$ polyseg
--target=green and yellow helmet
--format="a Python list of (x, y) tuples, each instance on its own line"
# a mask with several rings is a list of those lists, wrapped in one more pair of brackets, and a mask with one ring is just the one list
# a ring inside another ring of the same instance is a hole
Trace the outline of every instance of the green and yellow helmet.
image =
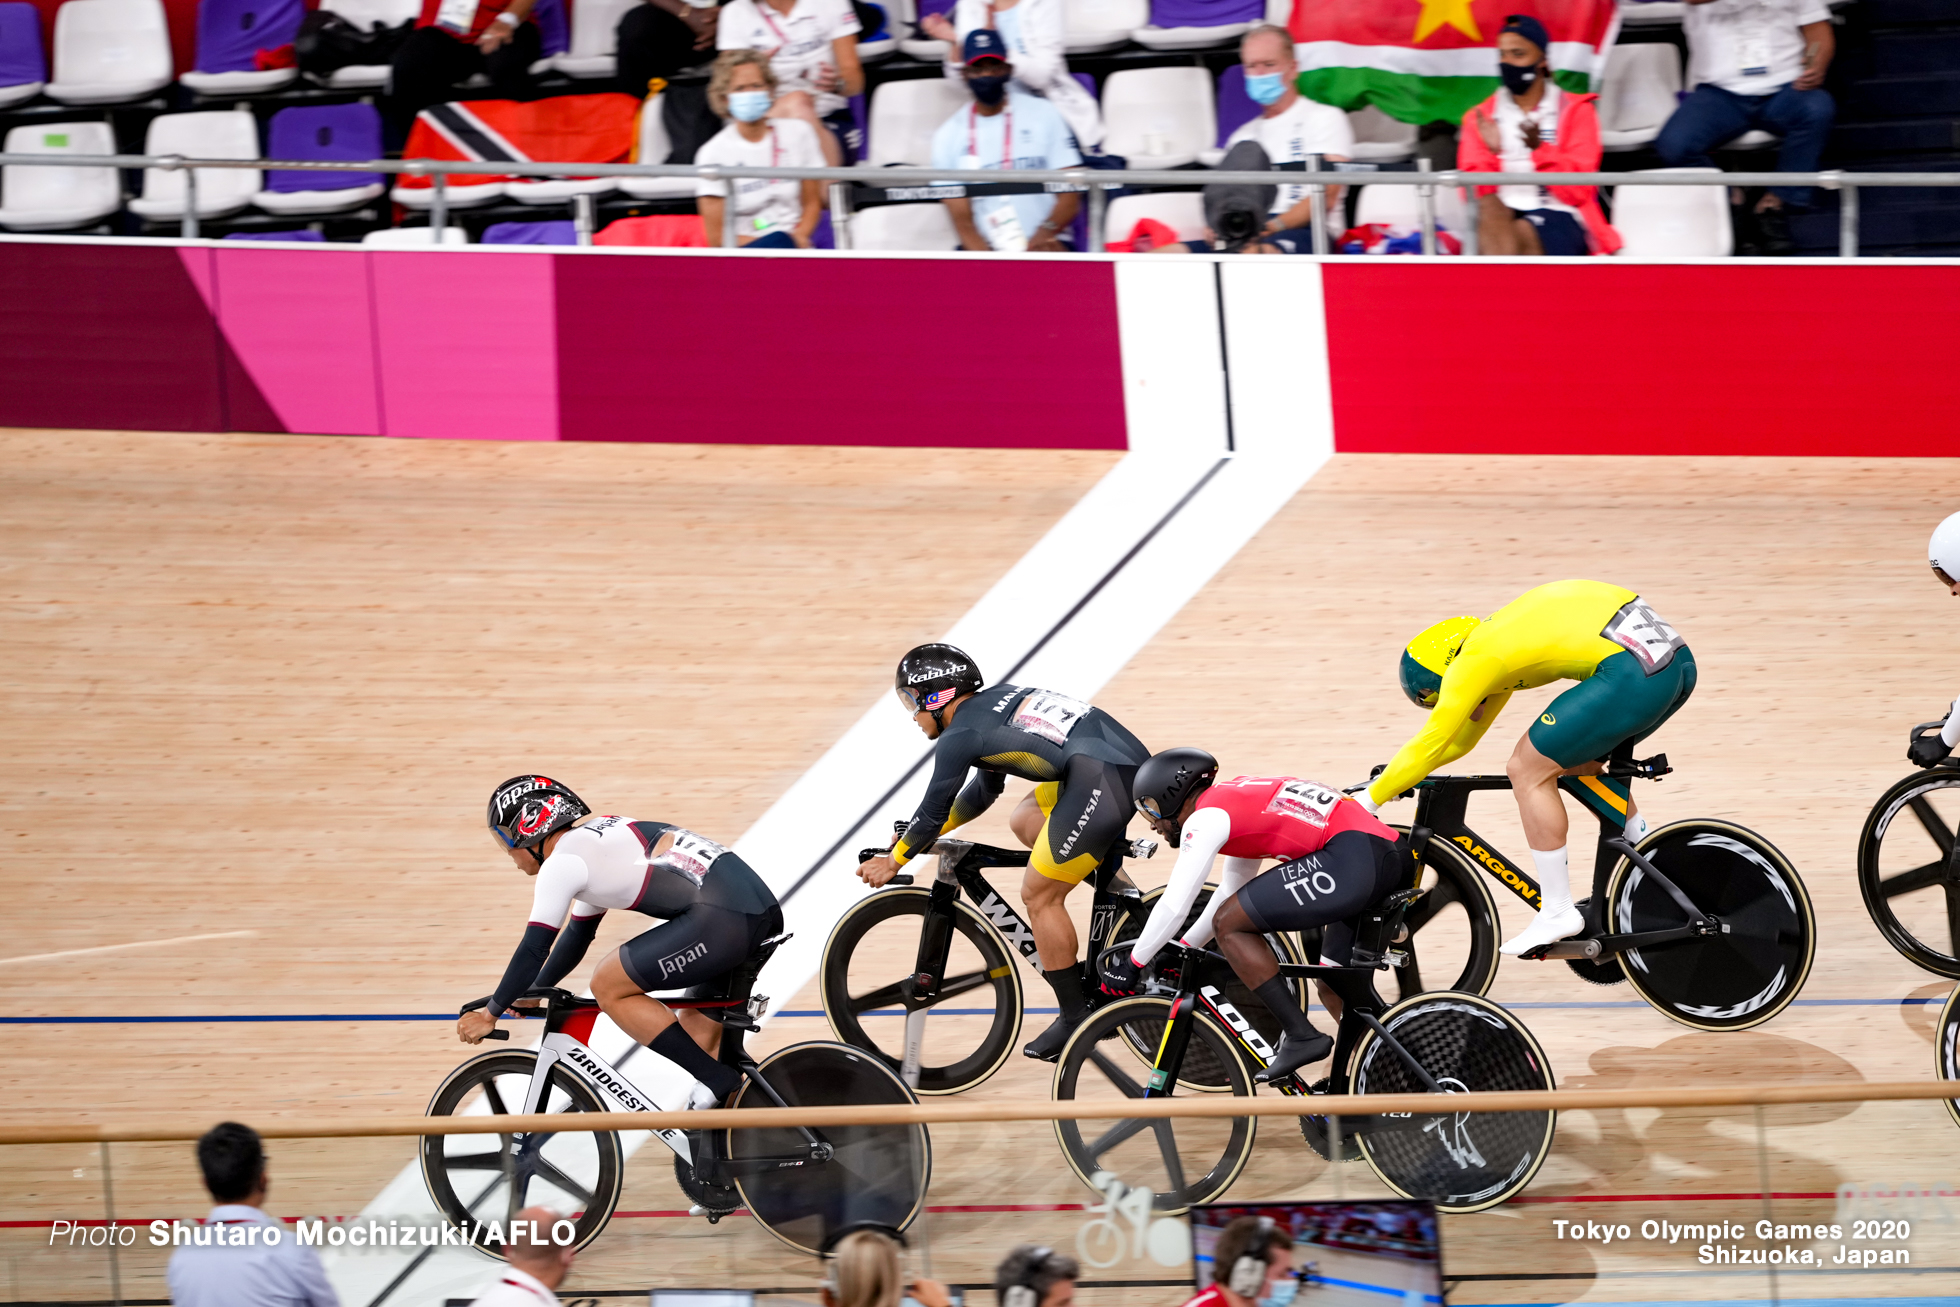
[(1460, 652), (1469, 633), (1480, 624), (1480, 619), (1470, 616), (1458, 616), (1432, 625), (1412, 640), (1402, 653), (1399, 666), (1399, 679), (1402, 690), (1413, 703), (1425, 709), (1433, 708), (1439, 696), (1444, 673)]

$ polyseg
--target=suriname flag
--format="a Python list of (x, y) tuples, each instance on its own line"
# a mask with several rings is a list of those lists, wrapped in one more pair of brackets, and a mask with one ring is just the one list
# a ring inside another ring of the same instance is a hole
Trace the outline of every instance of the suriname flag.
[(1528, 12), (1544, 25), (1553, 45), (1548, 54), (1557, 84), (1572, 91), (1598, 90), (1607, 52), (1616, 39), (1619, 24), (1616, 0), (1295, 0), (1290, 25), (1302, 71), (1296, 87), (1306, 97), (1349, 111), (1372, 103), (1393, 118), (1409, 123), (1456, 122), (1497, 88), (1495, 44), (1507, 14)]

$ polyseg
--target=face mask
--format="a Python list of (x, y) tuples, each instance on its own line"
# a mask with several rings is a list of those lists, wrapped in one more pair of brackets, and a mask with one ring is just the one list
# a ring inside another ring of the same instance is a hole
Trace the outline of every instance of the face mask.
[(1538, 67), (1523, 67), (1501, 62), (1499, 69), (1504, 86), (1515, 96), (1524, 94), (1535, 84), (1541, 72)]
[(1288, 1307), (1294, 1300), (1299, 1287), (1299, 1280), (1289, 1275), (1278, 1280), (1272, 1285), (1270, 1295), (1257, 1300), (1257, 1307)]
[(753, 122), (761, 119), (767, 114), (772, 102), (772, 96), (766, 91), (739, 91), (729, 93), (727, 97), (729, 112), (734, 119), (741, 122)]
[(1001, 75), (968, 77), (967, 84), (975, 98), (981, 105), (992, 106), (1001, 103), (1006, 93), (1008, 77)]
[(1285, 90), (1284, 79), (1280, 73), (1248, 75), (1244, 84), (1247, 95), (1259, 105), (1268, 106), (1282, 98)]

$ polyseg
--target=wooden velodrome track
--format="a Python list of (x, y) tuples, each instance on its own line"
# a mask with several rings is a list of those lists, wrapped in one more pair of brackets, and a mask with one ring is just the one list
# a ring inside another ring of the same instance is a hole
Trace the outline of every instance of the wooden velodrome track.
[[(1116, 454), (429, 442), (25, 431), (0, 433), (0, 647), (9, 738), (0, 785), (7, 911), (0, 919), (0, 1016), (436, 1014), (484, 991), (505, 962), (529, 893), (480, 828), (488, 787), (519, 769), (558, 774), (604, 809), (673, 820), (732, 841), (885, 687), (897, 652), (941, 633), (1115, 461)], [(1818, 961), (1800, 1004), (1757, 1031), (1713, 1036), (1670, 1024), (1620, 989), (1590, 989), (1557, 964), (1504, 963), (1492, 996), (1520, 1007), (1566, 1087), (1926, 1078), (1939, 984), (1894, 955), (1864, 916), (1851, 851), (1871, 799), (1903, 771), (1904, 727), (1937, 714), (1955, 688), (1956, 606), (1925, 576), (1924, 535), (1951, 503), (1952, 462), (1338, 456), (1097, 698), (1155, 748), (1202, 743), (1231, 770), (1358, 780), (1417, 724), (1392, 678), (1399, 643), (1441, 615), (1487, 612), (1536, 582), (1584, 574), (1635, 586), (1692, 641), (1703, 674), (1694, 700), (1656, 739), (1678, 771), (1638, 795), (1652, 818), (1727, 815), (1768, 835), (1803, 871), (1820, 917)], [(1762, 1158), (1751, 1108), (1571, 1113), (1526, 1202), (1444, 1225), (1456, 1302), (1767, 1298), (1766, 1276), (1703, 1274), (1686, 1246), (1555, 1241), (1552, 1220), (1758, 1220), (1767, 1179), (1777, 1221), (1830, 1221), (1840, 1185), (1954, 1184), (1960, 1135), (1936, 1102), (1766, 1109)], [(4, 1097), (11, 1120), (106, 1119), (174, 1110), (249, 1121), (415, 1111), (465, 1051), (441, 1021), (9, 1025)], [(1015, 1241), (1072, 1246), (1084, 1190), (1041, 1124), (938, 1128), (932, 1204), (920, 1258), (941, 1278), (978, 1284)], [(77, 1144), (0, 1151), (0, 1301), (106, 1298), (103, 1253), (46, 1246), (46, 1220), (102, 1215), (99, 1152)], [(620, 1219), (581, 1261), (565, 1295), (686, 1285), (814, 1286), (814, 1269), (745, 1224), (647, 1215)], [(357, 1213), (413, 1154), (403, 1140), (278, 1142), (269, 1209), (286, 1216)], [(200, 1215), (206, 1205), (187, 1146), (117, 1145), (114, 1204), (123, 1218)], [(1361, 1164), (1332, 1170), (1272, 1120), (1233, 1199), (1384, 1193)], [(1784, 1298), (1949, 1294), (1960, 1281), (1960, 1237), (1951, 1218), (1914, 1234), (1914, 1275), (1781, 1279)], [(685, 1205), (662, 1155), (630, 1161), (622, 1212), (671, 1213)], [(1520, 698), (1464, 770), (1494, 770), (1550, 689)], [(162, 1299), (162, 1257), (139, 1246), (120, 1260), (124, 1297)], [(1016, 1057), (977, 1096), (1046, 1097), (1048, 1069)], [(1485, 800), (1471, 819), (1509, 852), (1525, 847), (1507, 801)], [(1179, 1302), (1162, 1283), (1086, 1290), (1091, 1304)], [(785, 1014), (755, 1046), (827, 1036), (822, 1020)], [(974, 833), (1005, 844), (1005, 802)], [(1103, 1278), (1175, 1278), (1142, 1262)], [(1134, 869), (1146, 886), (1167, 873), (1162, 859)], [(787, 1009), (819, 1007), (813, 983)]]

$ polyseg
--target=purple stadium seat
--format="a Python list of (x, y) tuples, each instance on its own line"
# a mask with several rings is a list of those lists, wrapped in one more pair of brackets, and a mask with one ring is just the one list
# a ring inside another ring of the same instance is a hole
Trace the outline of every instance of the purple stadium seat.
[(577, 244), (575, 223), (569, 219), (556, 221), (510, 222), (494, 224), (484, 230), (480, 243), (486, 245), (559, 245), (568, 246)]
[(539, 0), (530, 15), (540, 30), (542, 57), (549, 58), (568, 52), (570, 46), (570, 29), (564, 0)]
[(313, 242), (324, 242), (325, 238), (321, 233), (310, 230), (301, 230), (266, 232), (236, 232), (227, 234), (223, 239), (238, 241)]
[[(937, 61), (945, 57), (945, 43), (924, 36), (922, 27), (917, 34), (900, 33), (899, 49), (911, 57), (929, 61)], [(958, 0), (917, 0), (915, 18), (921, 23), (929, 14), (941, 14), (951, 21)]]
[(1148, 48), (1166, 50), (1193, 49), (1222, 44), (1235, 38), (1265, 18), (1265, 0), (1151, 0), (1151, 23), (1133, 33), (1134, 40)]
[(47, 80), (38, 9), (31, 3), (0, 3), (0, 107), (21, 103), (37, 96)]
[(1245, 75), (1243, 65), (1231, 65), (1220, 74), (1217, 86), (1218, 147), (1224, 148), (1232, 132), (1259, 115), (1261, 107), (1249, 97), (1245, 90)]
[[(267, 157), (280, 160), (361, 162), (382, 158), (382, 125), (378, 110), (368, 102), (341, 105), (288, 107), (275, 114), (269, 123)], [(284, 214), (330, 213), (357, 207), (382, 195), (385, 178), (375, 172), (317, 172), (286, 169), (268, 171), (266, 187), (253, 197), (253, 204), (266, 211)]]
[(297, 78), (297, 67), (259, 69), (255, 56), (259, 50), (272, 50), (293, 43), (304, 13), (303, 0), (199, 0), (196, 69), (180, 78), (188, 88), (205, 95), (246, 95), (278, 89)]

